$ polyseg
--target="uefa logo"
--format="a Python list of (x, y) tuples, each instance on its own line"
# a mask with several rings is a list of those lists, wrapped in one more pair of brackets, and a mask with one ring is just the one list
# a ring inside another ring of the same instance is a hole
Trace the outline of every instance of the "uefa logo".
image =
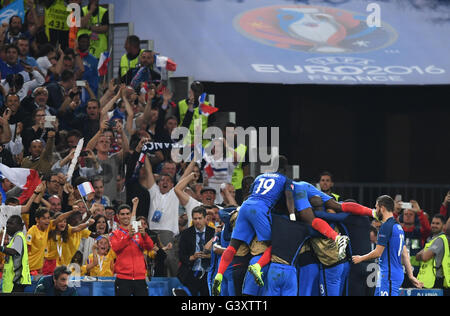
[(243, 35), (253, 40), (275, 47), (303, 52), (328, 54), (349, 53), (362, 53), (385, 48), (393, 44), (398, 38), (397, 32), (387, 23), (382, 22), (380, 27), (370, 26), (366, 23), (367, 15), (330, 7), (302, 5), (278, 5), (251, 10), (243, 13), (236, 17), (234, 21), (234, 27)]

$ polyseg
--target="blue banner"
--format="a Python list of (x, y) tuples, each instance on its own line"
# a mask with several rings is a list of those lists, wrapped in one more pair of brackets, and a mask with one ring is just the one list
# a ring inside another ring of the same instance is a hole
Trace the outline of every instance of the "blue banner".
[(146, 0), (123, 1), (114, 0), (117, 23), (133, 21), (136, 34), (143, 40), (154, 40), (156, 51), (174, 60), (179, 66), (174, 76), (191, 76), (200, 81), (299, 84), (360, 84), (405, 85), (450, 84), (450, 40), (450, 24), (448, 20), (450, 6), (430, 6), (420, 7), (417, 1), (319, 0), (304, 1), (274, 0)]
[(399, 296), (443, 296), (443, 290), (441, 289), (417, 289), (414, 288), (410, 289), (400, 289), (400, 293)]
[(24, 21), (25, 13), (23, 0), (18, 0), (3, 8), (0, 12), (0, 24), (5, 23), (9, 23), (10, 18), (13, 16), (17, 16), (21, 17), (23, 23)]

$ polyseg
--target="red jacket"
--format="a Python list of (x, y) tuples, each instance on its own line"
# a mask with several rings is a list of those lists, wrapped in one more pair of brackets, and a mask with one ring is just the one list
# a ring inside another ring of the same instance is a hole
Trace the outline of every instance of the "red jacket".
[(444, 216), (447, 221), (448, 218), (448, 211), (446, 206), (442, 204), (440, 210), (440, 214)]
[(136, 280), (142, 280), (146, 278), (146, 266), (143, 251), (146, 250), (151, 250), (153, 247), (153, 242), (147, 233), (143, 239), (140, 233), (135, 234), (132, 239), (128, 231), (122, 227), (121, 227), (110, 234), (110, 240), (111, 246), (117, 256), (114, 271), (119, 279)]

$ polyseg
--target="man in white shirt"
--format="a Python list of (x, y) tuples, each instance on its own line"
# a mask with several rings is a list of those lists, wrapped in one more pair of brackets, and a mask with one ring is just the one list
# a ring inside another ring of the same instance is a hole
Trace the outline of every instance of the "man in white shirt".
[(175, 193), (178, 198), (181, 205), (185, 208), (188, 219), (188, 227), (192, 225), (192, 211), (195, 207), (203, 205), (210, 206), (214, 205), (217, 193), (215, 189), (211, 187), (203, 187), (200, 193), (201, 195), (201, 201), (196, 200), (184, 191), (187, 186), (191, 181), (195, 180), (198, 176), (193, 170), (196, 161), (191, 161), (191, 162), (186, 169), (183, 175), (174, 189)]
[[(149, 181), (148, 181), (150, 197), (151, 197), (148, 221), (149, 223), (149, 228), (159, 234), (162, 245), (166, 245), (169, 243), (174, 243), (174, 237), (179, 234), (178, 218), (179, 201), (174, 191), (174, 185), (173, 178), (167, 174), (161, 174), (157, 184), (156, 182), (151, 168), (151, 164), (148, 164), (150, 170), (148, 170)], [(169, 277), (175, 277), (178, 269), (178, 256), (172, 249), (167, 251), (166, 267), (168, 267)]]

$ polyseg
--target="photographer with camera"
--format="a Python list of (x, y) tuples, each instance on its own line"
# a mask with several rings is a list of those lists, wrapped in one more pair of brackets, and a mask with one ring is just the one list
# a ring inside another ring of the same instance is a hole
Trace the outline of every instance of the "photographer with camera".
[(146, 282), (146, 268), (144, 256), (144, 251), (153, 249), (153, 242), (146, 232), (144, 226), (139, 224), (140, 222), (131, 223), (132, 217), (131, 207), (127, 205), (121, 205), (118, 209), (118, 218), (120, 227), (110, 235), (110, 241), (112, 250), (116, 253), (117, 258), (114, 268), (114, 273), (116, 274), (115, 291), (115, 296), (148, 296), (148, 288)]

